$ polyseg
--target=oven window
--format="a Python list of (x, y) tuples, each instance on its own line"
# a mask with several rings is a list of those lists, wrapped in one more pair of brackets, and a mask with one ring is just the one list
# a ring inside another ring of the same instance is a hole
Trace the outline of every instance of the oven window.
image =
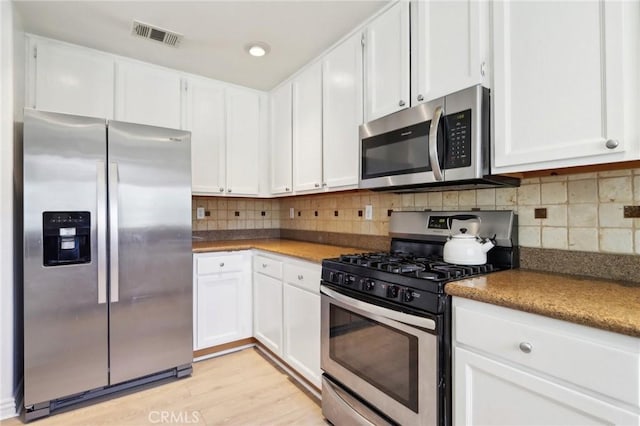
[(372, 320), (331, 304), (330, 309), (330, 330), (329, 347), (331, 359), (415, 412), (418, 413), (418, 338), (414, 336)]
[(368, 138), (362, 140), (362, 179), (371, 178), (431, 171), (429, 159), (428, 142), (429, 121), (408, 127)]

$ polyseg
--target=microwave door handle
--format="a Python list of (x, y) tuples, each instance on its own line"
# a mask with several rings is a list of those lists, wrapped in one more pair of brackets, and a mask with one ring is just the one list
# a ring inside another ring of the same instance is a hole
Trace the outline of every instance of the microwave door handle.
[(432, 119), (430, 127), (428, 144), (429, 142), (429, 155), (433, 173), (436, 181), (442, 181), (444, 180), (438, 157), (438, 149), (437, 142), (438, 132), (439, 126), (443, 111), (441, 106), (437, 106), (435, 110), (433, 119)]

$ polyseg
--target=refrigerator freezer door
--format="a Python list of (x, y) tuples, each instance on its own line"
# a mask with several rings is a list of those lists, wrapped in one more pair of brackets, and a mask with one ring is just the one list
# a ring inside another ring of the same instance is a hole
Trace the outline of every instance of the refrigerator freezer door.
[(110, 284), (110, 384), (116, 384), (124, 381), (192, 362), (192, 278), (190, 132), (111, 121), (108, 127), (108, 153), (111, 255)]
[[(108, 385), (108, 323), (106, 297), (106, 281), (98, 278), (106, 277), (105, 246), (99, 247), (98, 241), (104, 241), (106, 221), (106, 186), (105, 181), (106, 141), (105, 120), (25, 110), (24, 125), (24, 379), (24, 405), (28, 406)], [(43, 248), (45, 242), (51, 244), (46, 257)], [(79, 250), (79, 245), (83, 245), (83, 254)]]

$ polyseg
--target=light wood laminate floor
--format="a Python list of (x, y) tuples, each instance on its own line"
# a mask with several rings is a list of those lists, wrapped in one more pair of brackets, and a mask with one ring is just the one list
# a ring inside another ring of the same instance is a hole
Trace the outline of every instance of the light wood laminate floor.
[[(268, 361), (254, 349), (246, 349), (239, 352), (195, 363), (191, 377), (59, 414), (30, 423), (35, 426), (113, 425), (220, 425), (326, 425), (318, 404), (289, 380), (287, 376)], [(1, 422), (2, 426), (13, 426), (22, 425), (21, 419), (13, 418)]]

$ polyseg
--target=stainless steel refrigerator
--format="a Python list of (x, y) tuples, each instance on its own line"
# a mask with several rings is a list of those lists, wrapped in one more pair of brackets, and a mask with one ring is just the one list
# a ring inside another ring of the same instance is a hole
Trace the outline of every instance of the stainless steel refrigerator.
[(71, 115), (25, 110), (23, 150), (24, 248), (24, 395), (25, 419), (30, 420), (87, 399), (173, 377), (182, 377), (191, 373), (192, 351), (192, 284), (190, 132)]

